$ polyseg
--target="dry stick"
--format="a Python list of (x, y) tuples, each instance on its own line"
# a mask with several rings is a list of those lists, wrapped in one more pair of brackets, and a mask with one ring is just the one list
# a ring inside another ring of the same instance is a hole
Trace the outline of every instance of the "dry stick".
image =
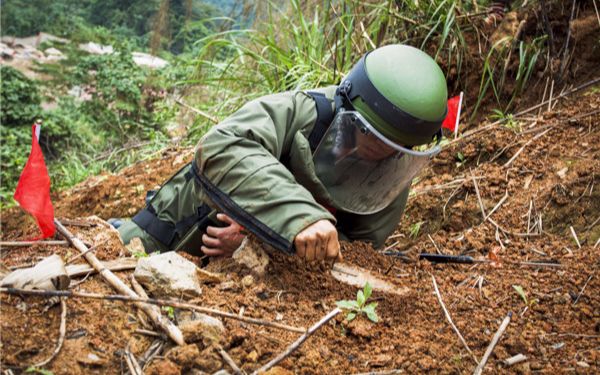
[[(102, 262), (103, 266), (107, 269), (111, 271), (119, 271), (135, 269), (137, 263), (137, 259), (133, 258), (118, 258), (118, 259)], [(98, 271), (86, 264), (75, 264), (66, 266), (67, 273), (70, 278), (86, 275), (92, 273), (92, 274)]]
[(484, 221), (488, 219), (505, 201), (508, 197), (508, 189), (505, 193), (505, 194), (492, 210), (490, 211), (484, 219)]
[(174, 101), (178, 104), (188, 109), (197, 114), (198, 114), (216, 124), (220, 121), (215, 117), (209, 114), (189, 105), (182, 100), (178, 98), (174, 98)]
[[(108, 269), (98, 260), (94, 254), (87, 252), (88, 249), (81, 240), (71, 234), (56, 218), (54, 221), (57, 229), (75, 248), (81, 252), (86, 259), (112, 287), (120, 293), (135, 298), (139, 298), (137, 294), (127, 286), (124, 282)], [(155, 310), (150, 306), (137, 302), (136, 306), (140, 308), (155, 324), (158, 327), (165, 331), (167, 335), (178, 345), (186, 345), (180, 329), (169, 320), (165, 318), (160, 314), (157, 314)]]
[(256, 375), (265, 372), (280, 362), (301, 346), (306, 339), (310, 336), (322, 326), (341, 312), (340, 308), (336, 308), (330, 312), (319, 321), (311, 327), (301, 336), (293, 343), (288, 346), (287, 349), (272, 360), (257, 370), (252, 373), (252, 375)]
[(104, 245), (107, 241), (108, 243), (109, 239), (105, 239), (105, 240), (98, 244), (94, 245), (84, 252), (74, 256), (69, 259), (65, 262), (65, 265), (71, 264), (76, 260), (82, 257), (89, 252), (90, 252), (97, 249), (99, 246)]
[(370, 372), (358, 373), (352, 374), (355, 375), (392, 375), (401, 374), (405, 372), (401, 369), (394, 369), (392, 370), (387, 370)]
[(433, 284), (437, 298), (444, 312), (445, 316), (453, 329), (458, 336), (461, 342), (471, 356), (475, 363), (478, 363), (477, 357), (473, 353), (460, 332), (456, 326), (453, 322), (451, 317), (443, 301), (440, 293), (438, 288), (436, 280), (432, 273), (432, 278)]
[(233, 371), (235, 375), (242, 375), (244, 374), (234, 361), (229, 355), (222, 347), (218, 347), (218, 351), (220, 355), (226, 363), (230, 366)]
[(151, 298), (147, 299), (142, 298), (136, 295), (135, 297), (127, 295), (105, 295), (97, 293), (92, 293), (69, 291), (28, 290), (13, 288), (0, 288), (0, 293), (16, 295), (29, 295), (45, 297), (62, 296), (67, 297), (99, 299), (139, 303), (143, 305), (149, 304), (161, 306), (171, 306), (177, 308), (192, 310), (223, 317), (237, 320), (248, 323), (266, 326), (299, 333), (305, 333), (306, 329), (272, 322), (256, 318), (252, 318), (244, 316), (241, 317), (235, 314), (182, 302), (176, 300), (158, 299)]
[(54, 351), (49, 358), (41, 362), (34, 364), (33, 367), (40, 368), (44, 366), (49, 363), (57, 356), (61, 349), (66, 335), (66, 327), (67, 307), (65, 298), (61, 298), (60, 302), (61, 304), (61, 319), (59, 331), (59, 336), (56, 347)]
[(525, 148), (527, 146), (535, 140), (552, 130), (555, 125), (553, 125), (553, 126), (538, 134), (526, 142), (511, 158), (511, 159), (506, 162), (503, 166), (503, 168), (507, 168), (520, 154)]
[(600, 26), (600, 14), (598, 10), (598, 8), (596, 4), (596, 0), (593, 0), (593, 4), (597, 18), (599, 26)]
[(488, 346), (484, 355), (481, 361), (478, 366), (474, 369), (473, 375), (480, 375), (482, 372), (491, 354), (510, 322), (512, 316), (512, 312), (509, 312), (507, 316), (505, 317), (498, 330), (493, 337), (492, 340)]
[(488, 216), (486, 213), (482, 200), (479, 190), (479, 188), (476, 180), (473, 175), (472, 178), (476, 193), (480, 207), (482, 215), (483, 220), (485, 221)]
[(51, 240), (47, 241), (0, 241), (0, 247), (27, 247), (36, 245), (57, 246), (67, 246), (71, 244), (67, 241), (61, 240)]
[(144, 375), (143, 371), (141, 367), (129, 349), (127, 348), (124, 355), (131, 375)]
[(570, 226), (570, 230), (573, 237), (574, 238), (577, 245), (579, 249), (581, 249), (581, 245), (577, 236), (573, 227), (574, 226)]
[(593, 278), (594, 274), (593, 272), (588, 278), (582, 289), (578, 295), (576, 299), (573, 304), (573, 306), (577, 303), (583, 293), (589, 282), (592, 278)]

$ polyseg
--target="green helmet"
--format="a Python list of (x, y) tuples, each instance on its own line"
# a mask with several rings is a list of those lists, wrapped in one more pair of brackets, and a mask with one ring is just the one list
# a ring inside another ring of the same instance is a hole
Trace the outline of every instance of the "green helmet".
[(411, 146), (430, 143), (439, 132), (447, 111), (447, 89), (444, 75), (437, 63), (428, 55), (419, 49), (410, 46), (394, 44), (382, 47), (365, 54), (344, 79), (337, 90), (342, 102), (347, 109), (355, 109), (383, 135), (394, 143)]

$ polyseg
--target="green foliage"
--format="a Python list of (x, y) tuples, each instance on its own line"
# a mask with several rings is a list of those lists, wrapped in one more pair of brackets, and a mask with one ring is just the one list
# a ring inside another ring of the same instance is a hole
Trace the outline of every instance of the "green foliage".
[(516, 120), (512, 114), (506, 113), (498, 109), (494, 109), (490, 117), (495, 120), (501, 121), (506, 127), (516, 132), (521, 132), (521, 126), (520, 122)]
[(34, 81), (24, 76), (22, 73), (11, 67), (0, 65), (0, 77), (1, 81), (0, 100), (0, 104), (2, 108), (0, 112), (0, 123), (4, 126), (19, 126), (28, 124), (32, 125), (36, 118), (41, 112), (41, 99), (38, 86)]
[(527, 295), (524, 290), (522, 286), (518, 285), (512, 285), (513, 288), (521, 298), (524, 302), (527, 307), (531, 307), (533, 305), (539, 301), (536, 299), (528, 299)]
[(172, 320), (175, 318), (175, 311), (173, 307), (171, 306), (162, 306), (162, 311), (166, 313), (168, 317)]
[(457, 152), (456, 157), (456, 167), (459, 168), (465, 164), (466, 163), (466, 159), (464, 155), (460, 152)]
[(336, 302), (337, 307), (346, 311), (346, 320), (351, 321), (360, 315), (366, 315), (368, 319), (376, 323), (379, 319), (375, 310), (378, 304), (377, 302), (366, 304), (372, 293), (372, 289), (368, 282), (367, 282), (362, 290), (358, 290), (356, 300), (342, 300)]
[(413, 239), (416, 239), (418, 236), (420, 232), (421, 227), (424, 223), (424, 221), (420, 221), (416, 223), (410, 225), (409, 232), (409, 237)]
[(34, 373), (44, 375), (54, 375), (54, 373), (52, 371), (44, 369), (31, 366), (25, 370), (25, 373)]

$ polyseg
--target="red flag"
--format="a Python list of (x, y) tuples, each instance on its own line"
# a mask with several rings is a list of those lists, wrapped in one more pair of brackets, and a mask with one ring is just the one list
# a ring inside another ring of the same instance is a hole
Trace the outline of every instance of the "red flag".
[(41, 239), (50, 237), (55, 234), (54, 216), (54, 212), (50, 197), (50, 180), (44, 160), (43, 154), (38, 141), (40, 125), (34, 124), (32, 127), (32, 145), (30, 154), (27, 162), (22, 172), (16, 189), (14, 194), (14, 198), (20, 205), (25, 210), (34, 216), (43, 235), (35, 239)]
[(448, 129), (453, 132), (454, 132), (457, 126), (458, 120), (457, 122), (457, 117), (460, 116), (460, 103), (461, 99), (459, 95), (448, 99), (448, 111), (447, 115), (442, 124), (442, 127)]

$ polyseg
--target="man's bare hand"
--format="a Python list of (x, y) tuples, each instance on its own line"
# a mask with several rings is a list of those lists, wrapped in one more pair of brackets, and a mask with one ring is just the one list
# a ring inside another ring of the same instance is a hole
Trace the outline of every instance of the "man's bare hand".
[(337, 231), (334, 225), (328, 220), (320, 220), (307, 227), (295, 236), (294, 243), (296, 250), (296, 254), (300, 257), (308, 261), (330, 259), (336, 259), (341, 260), (340, 244), (339, 244)]
[(202, 238), (203, 245), (201, 249), (204, 254), (210, 256), (231, 256), (236, 249), (240, 246), (245, 236), (243, 233), (244, 228), (238, 224), (225, 214), (221, 213), (217, 215), (217, 219), (229, 225), (228, 226), (220, 227), (208, 226), (205, 233)]

